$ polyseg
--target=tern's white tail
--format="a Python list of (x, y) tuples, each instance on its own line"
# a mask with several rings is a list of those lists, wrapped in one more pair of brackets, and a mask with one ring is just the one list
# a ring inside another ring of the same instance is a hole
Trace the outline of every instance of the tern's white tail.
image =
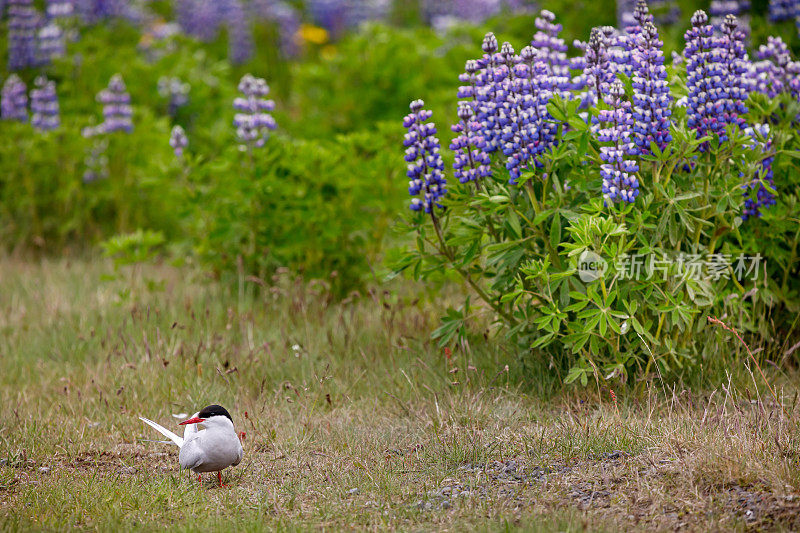
[(156, 430), (169, 439), (180, 448), (184, 443), (184, 438), (181, 437), (160, 425), (148, 419), (141, 417), (139, 417), (143, 422), (149, 425)]

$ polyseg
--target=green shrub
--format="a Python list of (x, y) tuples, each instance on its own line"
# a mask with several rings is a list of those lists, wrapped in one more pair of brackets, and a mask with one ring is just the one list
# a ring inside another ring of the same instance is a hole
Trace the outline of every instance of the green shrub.
[(219, 158), (192, 170), (192, 182), (196, 190), (193, 204), (194, 236), (200, 258), (219, 274), (238, 273), (240, 261), (245, 274), (266, 278), (279, 267), (287, 267), (308, 277), (326, 279), (339, 292), (357, 287), (370, 273), (393, 213), (390, 206), (403, 194), (391, 147), (399, 141), (399, 130), (393, 125), (380, 125), (375, 131), (339, 136), (330, 141), (312, 142), (273, 137), (262, 150), (256, 150), (252, 161), (233, 146)]
[[(772, 123), (771, 143), (754, 150), (753, 139), (738, 129), (728, 128), (729, 142), (710, 137), (699, 139), (685, 125), (685, 108), (674, 106), (672, 139), (667, 150), (638, 158), (641, 193), (634, 203), (605, 205), (601, 192), (600, 145), (590, 125), (599, 108), (589, 108), (589, 117), (579, 115), (579, 100), (567, 102), (555, 97), (547, 107), (552, 119), (558, 126), (558, 145), (542, 157), (543, 168), (524, 172), (516, 185), (510, 185), (502, 157), (494, 157), (493, 177), (463, 184), (450, 178), (439, 208), (431, 214), (411, 211), (405, 227), (416, 239), (416, 246), (396, 260), (395, 269), (421, 279), (447, 272), (459, 276), (482, 303), (478, 306), (467, 297), (462, 306), (448, 310), (434, 336), (443, 346), (469, 336), (471, 323), (491, 322), (517, 349), (523, 366), (551, 368), (568, 383), (651, 377), (657, 375), (695, 379), (707, 372), (727, 370), (740, 346), (717, 341), (719, 332), (707, 323), (707, 316), (720, 316), (748, 336), (755, 346), (767, 346), (760, 359), (782, 360), (784, 350), (796, 342), (800, 303), (797, 248), (800, 234), (797, 212), (800, 183), (795, 169), (800, 140), (795, 121), (800, 105), (787, 94), (771, 100), (755, 94), (748, 102), (747, 124)], [(744, 176), (754, 177), (770, 189), (762, 166), (771, 156), (779, 204), (763, 211), (763, 217), (742, 221)], [(646, 260), (641, 276), (627, 276), (634, 263), (627, 258), (641, 254)], [(690, 268), (696, 255), (702, 262), (702, 275), (694, 276)]]

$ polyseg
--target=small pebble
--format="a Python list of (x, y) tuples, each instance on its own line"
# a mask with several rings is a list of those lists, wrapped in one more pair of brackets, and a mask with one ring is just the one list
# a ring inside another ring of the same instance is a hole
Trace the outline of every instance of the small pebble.
[(49, 474), (51, 470), (50, 467), (43, 466), (38, 469), (39, 473), (44, 474)]
[(449, 501), (448, 500), (444, 500), (441, 504), (442, 509), (450, 509), (451, 507), (451, 505)]
[(353, 488), (348, 491), (349, 496), (350, 495), (355, 495), (359, 493), (360, 492), (358, 488)]

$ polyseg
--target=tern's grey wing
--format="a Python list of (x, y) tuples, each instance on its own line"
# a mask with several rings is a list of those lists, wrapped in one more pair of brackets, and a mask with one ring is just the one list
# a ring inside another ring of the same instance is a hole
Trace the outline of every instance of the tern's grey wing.
[(200, 446), (197, 438), (194, 438), (185, 442), (179, 453), (179, 463), (182, 469), (188, 469), (193, 470), (203, 464), (205, 455), (201, 446)]
[(243, 449), (240, 442), (238, 450), (238, 458), (232, 464), (232, 466), (237, 466), (241, 461), (243, 457)]

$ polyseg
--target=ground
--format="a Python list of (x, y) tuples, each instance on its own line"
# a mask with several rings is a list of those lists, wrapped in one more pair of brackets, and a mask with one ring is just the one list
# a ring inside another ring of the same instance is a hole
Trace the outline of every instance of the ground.
[[(37, 263), (3, 259), (0, 265), (0, 528), (4, 530), (125, 529), (284, 529), (616, 531), (623, 530), (800, 530), (800, 430), (795, 379), (780, 373), (771, 374), (778, 402), (755, 380), (750, 388), (729, 380), (703, 391), (687, 390), (678, 383), (620, 384), (614, 401), (605, 387), (570, 387), (560, 393), (518, 378), (517, 361), (488, 330), (486, 342), (461, 346), (449, 357), (429, 339), (447, 295), (432, 297), (425, 288), (404, 284), (335, 301), (326, 296), (324, 283), (302, 284), (281, 273), (258, 297), (253, 289), (263, 281), (251, 278), (226, 285), (183, 267), (153, 266), (116, 274), (106, 261), (48, 261)], [(190, 413), (211, 402), (229, 408), (238, 430), (245, 432), (243, 464), (223, 472), (227, 488), (218, 488), (213, 474), (200, 483), (177, 466), (177, 448), (156, 442), (161, 437), (138, 420), (139, 414), (178, 429), (176, 414)]]

